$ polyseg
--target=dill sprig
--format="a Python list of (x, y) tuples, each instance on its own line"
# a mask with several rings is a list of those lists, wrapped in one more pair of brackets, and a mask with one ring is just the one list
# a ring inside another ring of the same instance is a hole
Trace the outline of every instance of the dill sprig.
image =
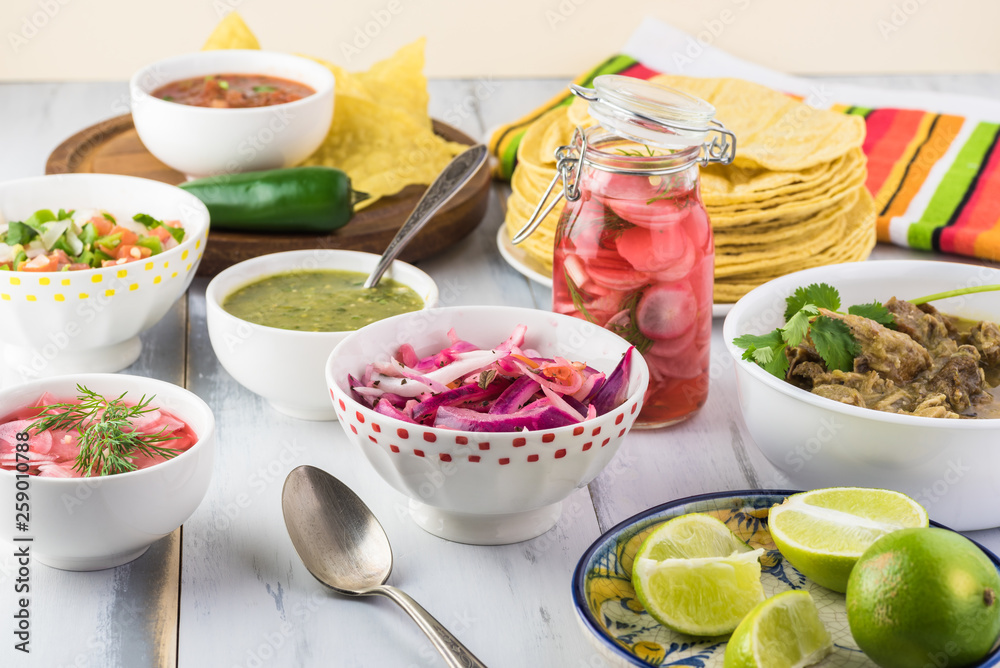
[(124, 401), (127, 391), (113, 399), (107, 399), (83, 386), (77, 384), (79, 404), (61, 403), (41, 407), (42, 414), (27, 428), (40, 432), (56, 429), (77, 432), (79, 436), (79, 451), (74, 468), (86, 477), (130, 472), (137, 469), (131, 458), (137, 455), (169, 459), (183, 451), (158, 445), (178, 437), (165, 435), (165, 426), (156, 434), (147, 434), (132, 430), (132, 420), (155, 410), (148, 405), (156, 395), (147, 398), (144, 394), (135, 406), (127, 406)]
[(640, 330), (637, 323), (637, 312), (638, 304), (645, 290), (645, 288), (633, 293), (621, 303), (620, 308), (629, 312), (627, 323), (615, 323), (608, 327), (613, 332), (632, 344), (640, 354), (644, 354), (653, 346), (653, 341), (644, 335)]

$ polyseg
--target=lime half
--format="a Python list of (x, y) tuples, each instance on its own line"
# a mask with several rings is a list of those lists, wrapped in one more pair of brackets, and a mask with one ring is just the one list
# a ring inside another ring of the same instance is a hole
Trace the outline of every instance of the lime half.
[(906, 528), (927, 527), (929, 523), (925, 508), (909, 497), (896, 491), (861, 488), (830, 488), (811, 491), (790, 496), (781, 504), (770, 508), (768, 523), (771, 536), (783, 557), (805, 575), (825, 587), (841, 593), (845, 592), (849, 575), (861, 554), (881, 536)]
[(808, 592), (801, 590), (793, 590), (780, 593), (764, 601), (751, 610), (737, 628), (727, 646), (724, 658), (724, 668), (801, 668), (818, 662), (832, 651), (832, 639), (820, 619), (815, 603)]
[(659, 561), (647, 558), (637, 558), (633, 567), (632, 581), (639, 600), (652, 617), (665, 626), (682, 633), (700, 636), (716, 636), (731, 633), (750, 610), (764, 598), (760, 577), (761, 571), (759, 559), (764, 550), (757, 550), (736, 553), (726, 557), (670, 558)]

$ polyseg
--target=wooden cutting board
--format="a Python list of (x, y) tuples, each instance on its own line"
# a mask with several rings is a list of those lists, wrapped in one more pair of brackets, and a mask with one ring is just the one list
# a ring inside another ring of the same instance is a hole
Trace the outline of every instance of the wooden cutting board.
[[(328, 234), (305, 233), (299, 234), (262, 233), (212, 230), (197, 274), (211, 277), (234, 263), (265, 254), (282, 251), (317, 248), (332, 248), (364, 251), (381, 254), (416, 205), (425, 190), (425, 186), (409, 186), (394, 196), (384, 198), (357, 213), (348, 225)], [(70, 137), (53, 151), (46, 162), (46, 173), (105, 173), (137, 176), (174, 184), (184, 182), (184, 176), (153, 157), (142, 144), (135, 130), (131, 115), (122, 115), (91, 126)], [(434, 216), (402, 252), (401, 260), (412, 262), (431, 256), (453, 245), (473, 230), (485, 214), (490, 190), (490, 174), (488, 165), (484, 164), (468, 184), (443, 208)], [(435, 120), (434, 131), (447, 140), (471, 145), (477, 142), (456, 128)]]

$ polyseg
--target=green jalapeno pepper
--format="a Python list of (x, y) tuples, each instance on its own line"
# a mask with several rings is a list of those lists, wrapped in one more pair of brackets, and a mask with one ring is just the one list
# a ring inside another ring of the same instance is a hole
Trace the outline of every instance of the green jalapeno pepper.
[(349, 177), (342, 170), (321, 166), (307, 166), (271, 170), (220, 175), (193, 180), (179, 185), (205, 203), (209, 211), (212, 228), (248, 231), (286, 232), (330, 232), (346, 224), (351, 219), (355, 202), (365, 199), (367, 195), (352, 190)]

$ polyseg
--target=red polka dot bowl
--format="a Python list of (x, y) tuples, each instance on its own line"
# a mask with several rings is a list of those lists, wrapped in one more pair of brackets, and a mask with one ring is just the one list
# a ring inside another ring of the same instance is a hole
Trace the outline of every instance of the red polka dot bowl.
[(410, 515), (422, 529), (445, 539), (472, 544), (507, 544), (534, 538), (552, 528), (560, 517), (562, 500), (594, 479), (613, 458), (639, 412), (650, 375), (640, 355), (633, 355), (626, 401), (608, 413), (575, 425), (536, 431), (508, 432), (473, 432), (420, 426), (380, 414), (351, 398), (347, 374), (360, 377), (369, 362), (389, 359), (403, 342), (412, 344), (419, 356), (430, 355), (449, 345), (447, 333), (453, 327), (459, 337), (487, 350), (506, 340), (518, 323), (527, 326), (524, 348), (537, 350), (542, 356), (581, 361), (609, 375), (630, 345), (623, 338), (583, 320), (539, 310), (499, 306), (457, 306), (408, 313), (371, 324), (346, 337), (333, 351), (326, 366), (326, 377), (341, 426), (379, 474), (391, 486), (409, 498)]

